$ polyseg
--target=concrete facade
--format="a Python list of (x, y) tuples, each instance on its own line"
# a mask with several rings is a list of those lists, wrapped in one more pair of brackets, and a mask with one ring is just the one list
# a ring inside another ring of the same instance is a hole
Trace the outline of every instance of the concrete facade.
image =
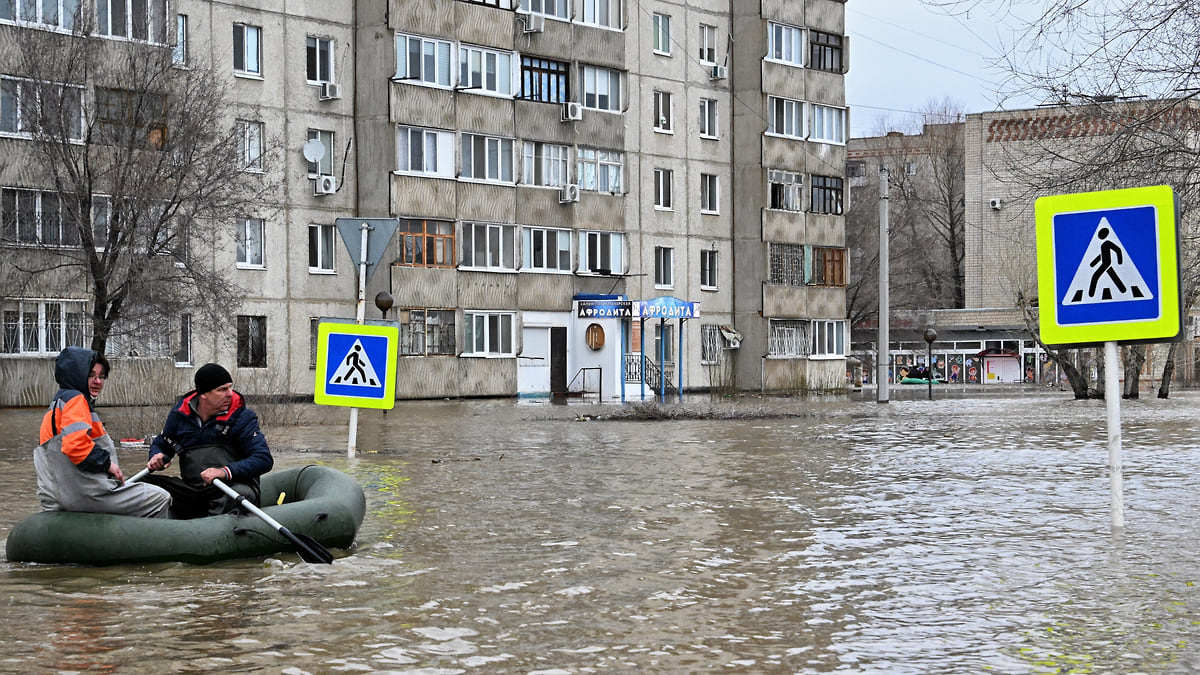
[[(358, 274), (339, 235), (314, 268), (309, 226), (328, 229), (338, 217), (399, 218), (401, 225), (366, 287), (367, 317), (380, 317), (370, 300), (385, 290), (395, 299), (386, 319), (401, 323), (397, 398), (587, 394), (615, 400), (641, 394), (635, 383), (643, 367), (665, 371), (669, 389), (836, 390), (844, 388), (846, 329), (843, 171), (848, 123), (843, 81), (849, 55), (842, 1), (560, 0), (530, 14), (515, 0), (360, 0), (338, 4), (269, 0), (217, 3), (183, 0), (171, 7), (169, 48), (183, 38), (192, 57), (209, 59), (228, 75), (231, 120), (260, 121), (269, 151), (261, 171), (246, 177), (271, 184), (273, 196), (247, 217), (263, 220), (262, 263), (237, 264), (233, 242), (204, 251), (246, 292), (242, 305), (217, 334), (193, 334), (187, 360), (170, 359), (178, 345), (112, 357), (154, 361), (168, 392), (188, 389), (193, 366), (215, 359), (232, 367), (240, 389), (306, 397), (314, 392), (315, 326), (320, 318), (354, 318)], [(647, 301), (672, 297), (701, 312), (698, 318), (592, 320), (579, 316), (578, 298)], [(43, 346), (0, 354), (6, 379), (34, 382), (57, 351)], [(260, 317), (265, 324), (265, 367), (239, 364), (238, 317)], [(231, 61), (239, 26), (250, 26), (261, 40), (259, 72), (235, 72)], [(770, 276), (773, 245), (793, 246), (805, 270), (786, 283)], [(312, 40), (327, 50), (330, 88), (305, 75)], [(773, 208), (771, 180), (777, 170), (796, 175), (795, 200)], [(35, 187), (38, 179), (0, 168), (2, 186)], [(311, 137), (327, 146), (314, 174), (303, 150)], [(2, 299), (16, 313), (23, 297), (64, 297), (52, 283), (36, 293)], [(30, 405), (37, 395), (10, 396), (0, 386), (0, 405)], [(0, 32), (39, 30), (0, 16)], [(823, 196), (815, 201), (813, 176), (821, 176)]]

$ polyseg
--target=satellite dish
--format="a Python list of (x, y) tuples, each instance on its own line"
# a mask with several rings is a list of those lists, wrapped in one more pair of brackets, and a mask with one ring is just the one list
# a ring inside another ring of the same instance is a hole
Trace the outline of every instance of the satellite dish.
[(309, 139), (303, 146), (302, 151), (306, 160), (313, 163), (318, 162), (326, 155), (326, 149), (319, 139)]

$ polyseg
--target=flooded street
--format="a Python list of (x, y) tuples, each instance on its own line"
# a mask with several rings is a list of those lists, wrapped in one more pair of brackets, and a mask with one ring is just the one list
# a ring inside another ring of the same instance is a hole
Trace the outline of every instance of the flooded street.
[[(896, 400), (881, 406), (868, 396), (755, 401), (790, 416), (718, 421), (596, 421), (576, 417), (615, 412), (616, 406), (519, 405), (510, 401), (402, 402), (385, 416), (363, 410), (357, 458), (347, 460), (345, 423), (269, 431), (278, 469), (319, 462), (355, 475), (367, 494), (367, 513), (356, 548), (328, 566), (302, 564), (295, 555), (201, 566), (163, 565), (87, 568), (0, 563), (0, 672), (512, 673), (1155, 673), (1200, 672), (1200, 393), (1178, 392), (1169, 400), (1123, 401), (1126, 533), (1112, 535), (1103, 401), (1075, 402), (1063, 391), (940, 400)], [(31, 457), (40, 410), (0, 410), (0, 538), (37, 507)], [(128, 474), (145, 451), (121, 455)], [(317, 414), (344, 422), (346, 410), (325, 408)]]

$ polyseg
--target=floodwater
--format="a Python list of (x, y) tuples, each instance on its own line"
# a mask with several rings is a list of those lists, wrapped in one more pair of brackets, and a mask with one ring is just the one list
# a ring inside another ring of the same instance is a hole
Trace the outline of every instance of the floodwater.
[[(758, 401), (742, 407), (786, 411), (793, 416), (719, 421), (600, 421), (578, 417), (616, 410), (611, 406), (518, 405), (510, 401), (402, 402), (392, 412), (362, 411), (358, 458), (347, 459), (345, 423), (272, 431), (278, 467), (324, 463), (354, 474), (366, 491), (368, 510), (356, 547), (328, 566), (302, 564), (295, 555), (201, 566), (168, 564), (98, 568), (0, 563), (0, 671), (18, 673), (130, 672), (404, 673), (426, 675), (473, 673), (1183, 673), (1200, 671), (1200, 393), (1177, 392), (1171, 400), (1123, 401), (1126, 531), (1111, 532), (1104, 402), (1072, 400), (1067, 392), (876, 402), (869, 396)], [(0, 538), (36, 507), (30, 449), (38, 411), (0, 409)], [(325, 416), (344, 423), (346, 410), (324, 409)], [(122, 464), (134, 467), (139, 456), (130, 450)]]

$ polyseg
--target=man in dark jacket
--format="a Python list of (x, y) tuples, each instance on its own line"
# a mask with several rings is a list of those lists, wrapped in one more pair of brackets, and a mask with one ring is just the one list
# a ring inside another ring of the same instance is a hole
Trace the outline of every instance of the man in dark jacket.
[(236, 511), (237, 503), (212, 484), (214, 479), (220, 479), (254, 504), (260, 504), (259, 477), (272, 469), (273, 459), (255, 413), (246, 406), (242, 395), (233, 390), (232, 377), (226, 369), (216, 363), (209, 363), (196, 370), (194, 390), (184, 395), (168, 414), (163, 430), (152, 442), (146, 467), (156, 472), (166, 468), (177, 455), (180, 459), (180, 477), (151, 475), (146, 480), (167, 489), (173, 496), (172, 515), (177, 518), (194, 518)]

